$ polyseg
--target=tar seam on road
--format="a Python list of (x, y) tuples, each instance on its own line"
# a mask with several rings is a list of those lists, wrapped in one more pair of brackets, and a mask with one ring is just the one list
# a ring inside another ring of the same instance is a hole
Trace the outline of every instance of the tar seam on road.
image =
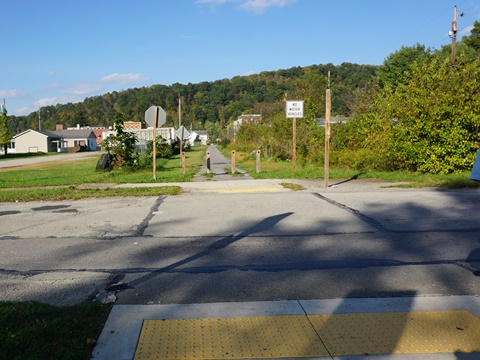
[(132, 235), (133, 237), (138, 236), (144, 236), (144, 233), (150, 221), (153, 217), (155, 212), (159, 210), (158, 209), (163, 202), (165, 198), (165, 196), (160, 196), (155, 202), (145, 219), (141, 222), (136, 231)]
[(317, 193), (312, 193), (312, 194), (320, 199), (325, 201), (343, 210), (345, 210), (351, 213), (357, 217), (361, 220), (365, 222), (369, 225), (375, 228), (381, 232), (391, 232), (391, 231), (387, 229), (379, 222), (378, 221), (363, 214), (359, 211), (355, 209), (349, 207), (345, 205), (328, 198)]

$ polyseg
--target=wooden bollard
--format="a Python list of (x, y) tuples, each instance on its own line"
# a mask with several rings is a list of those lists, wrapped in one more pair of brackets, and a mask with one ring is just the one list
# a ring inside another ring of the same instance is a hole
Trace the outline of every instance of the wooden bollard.
[(211, 152), (207, 151), (207, 161), (206, 159), (207, 165), (207, 173), (209, 174), (211, 171), (210, 157), (210, 153)]
[(181, 155), (181, 159), (182, 173), (185, 174), (186, 170), (185, 156), (185, 152), (182, 151)]
[(260, 150), (257, 150), (256, 155), (256, 172), (259, 173), (260, 173), (260, 164), (261, 166), (260, 157)]
[(235, 163), (235, 150), (234, 150), (230, 153), (232, 154), (231, 159), (231, 169), (232, 175), (235, 174), (236, 170)]

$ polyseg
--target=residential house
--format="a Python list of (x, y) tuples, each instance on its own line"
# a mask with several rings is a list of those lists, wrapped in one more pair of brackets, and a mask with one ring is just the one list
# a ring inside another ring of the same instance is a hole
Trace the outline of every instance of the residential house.
[(67, 145), (60, 135), (50, 132), (30, 129), (14, 136), (11, 140), (12, 146), (15, 150), (16, 153), (49, 152), (59, 152), (66, 151)]
[(208, 132), (205, 130), (193, 130), (188, 139), (190, 146), (201, 145), (207, 145), (208, 141)]
[(97, 137), (94, 132), (90, 129), (86, 129), (84, 130), (67, 130), (51, 131), (52, 134), (60, 136), (67, 144), (68, 152), (89, 151), (95, 151), (97, 148)]

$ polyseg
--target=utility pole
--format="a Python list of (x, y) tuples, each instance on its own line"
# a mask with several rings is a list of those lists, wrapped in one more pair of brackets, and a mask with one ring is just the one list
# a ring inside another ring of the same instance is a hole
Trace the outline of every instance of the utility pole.
[(451, 59), (451, 71), (453, 71), (455, 66), (456, 48), (457, 25), (458, 11), (457, 6), (455, 6), (454, 9), (454, 18), (452, 24), (452, 29), (450, 33), (452, 38)]
[(329, 166), (330, 144), (330, 131), (331, 109), (331, 104), (330, 81), (330, 71), (328, 71), (328, 87), (326, 91), (326, 105), (325, 128), (325, 150), (324, 173), (324, 187), (327, 188), (329, 187)]
[(178, 109), (179, 113), (179, 129), (181, 125), (181, 95), (179, 98), (179, 111)]

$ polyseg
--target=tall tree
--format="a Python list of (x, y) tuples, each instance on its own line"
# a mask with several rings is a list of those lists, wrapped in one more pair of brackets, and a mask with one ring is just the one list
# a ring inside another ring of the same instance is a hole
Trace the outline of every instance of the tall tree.
[(0, 120), (0, 144), (4, 149), (4, 154), (6, 157), (8, 149), (8, 145), (10, 141), (10, 136), (8, 122), (8, 118), (7, 111), (5, 106), (2, 106), (2, 112)]
[(395, 89), (400, 83), (404, 83), (406, 82), (405, 78), (406, 74), (416, 62), (421, 61), (425, 56), (431, 52), (430, 50), (425, 48), (425, 46), (417, 43), (415, 46), (403, 47), (399, 50), (389, 55), (385, 60), (382, 66), (377, 71), (381, 87), (388, 86)]
[(480, 22), (476, 21), (475, 22), (470, 35), (462, 39), (462, 42), (478, 51), (480, 51)]

